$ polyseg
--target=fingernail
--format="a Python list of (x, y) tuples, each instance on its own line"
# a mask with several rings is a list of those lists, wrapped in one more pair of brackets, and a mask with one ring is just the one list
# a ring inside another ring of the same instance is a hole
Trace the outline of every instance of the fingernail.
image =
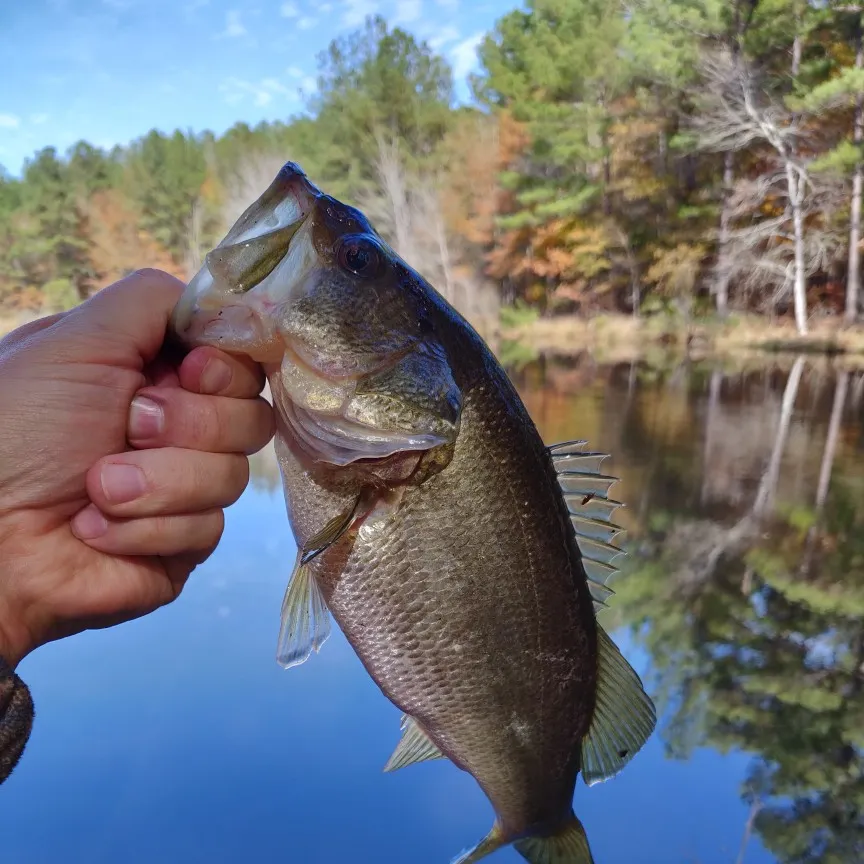
[(221, 392), (229, 386), (233, 374), (231, 368), (222, 360), (215, 358), (211, 358), (205, 365), (202, 371), (200, 384), (202, 392), (209, 395)]
[(137, 466), (125, 464), (107, 464), (102, 467), (100, 479), (103, 492), (107, 500), (112, 503), (124, 503), (132, 500), (142, 495), (145, 490), (145, 479), (143, 473)]
[(72, 519), (71, 523), (72, 531), (79, 539), (86, 540), (96, 539), (104, 534), (108, 527), (107, 521), (101, 512), (95, 506), (91, 504), (81, 511)]
[(161, 405), (146, 397), (137, 397), (132, 400), (129, 416), (129, 428), (128, 433), (130, 438), (142, 439), (155, 437), (163, 431), (164, 425), (164, 415)]

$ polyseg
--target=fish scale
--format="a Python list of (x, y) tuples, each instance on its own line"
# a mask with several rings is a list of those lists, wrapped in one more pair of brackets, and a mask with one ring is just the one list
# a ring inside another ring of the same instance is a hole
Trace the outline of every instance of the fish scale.
[[(608, 496), (616, 478), (601, 472), (608, 455), (586, 449), (585, 440), (546, 446), (508, 377), (483, 340), (445, 300), (383, 242), (360, 212), (322, 194), (290, 162), (222, 243), (215, 275), (205, 266), (189, 285), (172, 320), (175, 331), (186, 344), (213, 344), (263, 361), (279, 419), (276, 445), (289, 519), (299, 549), (283, 605), (277, 657), (285, 667), (304, 662), (325, 644), (333, 617), (382, 693), (402, 710), (401, 738), (384, 767), (388, 772), (442, 757), (473, 776), (494, 807), (496, 820), (487, 837), (458, 857), (458, 864), (471, 864), (510, 842), (530, 864), (589, 864), (590, 846), (572, 805), (578, 774), (590, 785), (616, 775), (642, 747), (657, 722), (654, 707), (637, 676), (594, 617), (613, 593), (609, 583), (622, 550), (614, 544), (622, 529), (611, 520), (622, 504)], [(370, 261), (368, 272), (347, 264)], [(346, 259), (344, 248), (363, 251)]]

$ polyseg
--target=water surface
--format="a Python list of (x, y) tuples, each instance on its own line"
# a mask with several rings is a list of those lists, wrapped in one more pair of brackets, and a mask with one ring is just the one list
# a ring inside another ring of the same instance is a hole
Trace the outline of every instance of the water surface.
[[(851, 862), (864, 860), (864, 430), (862, 423), (863, 376), (817, 360), (788, 358), (750, 372), (703, 364), (597, 366), (586, 356), (566, 363), (538, 361), (510, 372), (548, 443), (580, 437), (614, 456), (604, 467), (623, 479), (612, 491), (629, 506), (621, 515), (628, 558), (603, 621), (645, 680), (661, 714), (658, 730), (637, 758), (616, 779), (589, 789), (580, 781), (574, 801), (599, 864), (767, 864), (771, 862)], [(295, 555), (271, 451), (255, 460), (255, 482), (228, 514), (224, 542), (174, 605), (140, 621), (47, 646), (22, 662), (20, 671), (33, 690), (39, 716), (24, 760), (0, 793), (3, 864), (278, 861), (443, 864), (487, 833), (493, 813), (472, 778), (441, 760), (386, 775), (380, 771), (399, 738), (399, 712), (378, 691), (337, 629), (317, 657), (287, 672), (274, 663), (280, 602)], [(509, 848), (488, 859), (504, 864), (523, 860)]]

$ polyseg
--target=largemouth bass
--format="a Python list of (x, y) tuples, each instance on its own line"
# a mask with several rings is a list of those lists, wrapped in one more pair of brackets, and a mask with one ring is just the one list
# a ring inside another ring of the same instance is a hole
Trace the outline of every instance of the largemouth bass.
[(404, 712), (401, 738), (385, 770), (445, 756), (476, 779), (497, 814), (490, 834), (457, 860), (468, 864), (511, 842), (531, 864), (584, 864), (591, 861), (589, 843), (571, 805), (578, 773), (590, 784), (613, 777), (640, 749), (655, 727), (655, 709), (639, 678), (595, 619), (595, 607), (608, 597), (618, 530), (610, 519), (620, 504), (607, 496), (614, 479), (599, 472), (604, 455), (585, 451), (583, 441), (546, 447), (507, 375), (474, 329), (378, 235), (363, 214), (319, 191), (294, 163), (288, 163), (207, 258), (174, 310), (172, 328), (186, 345), (210, 345), (260, 361), (268, 377), (279, 424), (275, 444), (298, 558), (283, 603), (277, 658), (285, 667), (302, 663), (325, 642), (333, 616), (381, 691)]

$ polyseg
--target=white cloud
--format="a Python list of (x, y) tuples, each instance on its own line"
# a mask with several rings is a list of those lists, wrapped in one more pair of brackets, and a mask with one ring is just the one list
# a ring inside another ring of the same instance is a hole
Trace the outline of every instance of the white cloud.
[(306, 30), (314, 28), (318, 24), (318, 19), (314, 17), (310, 16), (303, 16), (298, 20), (297, 25), (300, 30)]
[(34, 125), (41, 125), (48, 121), (49, 115), (45, 113), (34, 113), (29, 116), (29, 121)]
[(317, 81), (315, 77), (311, 76), (306, 76), (301, 80), (300, 85), (301, 88), (305, 93), (310, 94), (317, 88)]
[(295, 18), (300, 16), (300, 12), (295, 2), (283, 2), (280, 8), (280, 13), (282, 17), (289, 18)]
[(318, 11), (324, 14), (331, 12), (333, 8), (333, 4), (329, 2), (324, 2), (318, 7)]
[(442, 7), (446, 8), (455, 9), (459, 6), (459, 0), (436, 0), (437, 4)]
[(303, 70), (296, 66), (291, 66), (286, 69), (286, 73), (293, 78), (302, 78), (304, 74)]
[(458, 79), (464, 78), (473, 71), (477, 63), (477, 49), (484, 37), (484, 32), (478, 32), (457, 43), (450, 52), (452, 60), (454, 77)]
[(397, 0), (394, 18), (394, 23), (399, 24), (405, 24), (410, 23), (418, 19), (422, 13), (422, 4), (421, 0)]
[(20, 125), (20, 118), (16, 115), (5, 113), (0, 113), (0, 128), (5, 129), (17, 129)]
[(239, 10), (228, 10), (226, 13), (226, 22), (225, 29), (221, 35), (228, 38), (238, 38), (246, 35), (247, 31), (241, 20)]
[(343, 0), (345, 8), (342, 15), (342, 23), (347, 27), (355, 27), (363, 22), (367, 15), (373, 15), (378, 11), (379, 7), (377, 0)]
[(251, 99), (257, 107), (264, 107), (270, 104), (274, 98), (280, 96), (292, 101), (297, 96), (287, 87), (276, 78), (265, 78), (256, 82), (248, 81), (231, 76), (219, 85), (219, 89), (227, 103), (233, 105)]
[(438, 30), (435, 35), (428, 40), (430, 46), (433, 50), (438, 51), (446, 44), (459, 38), (460, 34), (459, 30), (451, 24)]

